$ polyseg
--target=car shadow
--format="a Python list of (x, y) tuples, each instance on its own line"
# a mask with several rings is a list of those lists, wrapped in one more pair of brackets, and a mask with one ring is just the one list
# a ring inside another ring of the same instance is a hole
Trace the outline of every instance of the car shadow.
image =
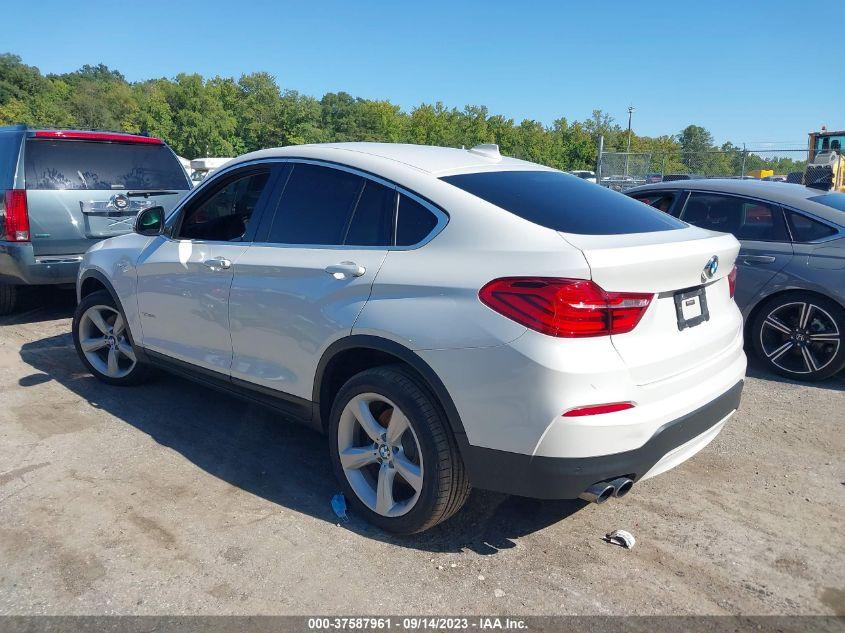
[(817, 388), (838, 391), (845, 391), (845, 371), (842, 371), (828, 379), (817, 382), (799, 381), (790, 379), (770, 371), (765, 368), (762, 362), (757, 358), (753, 352), (747, 351), (748, 359), (748, 366), (746, 375), (757, 379), (786, 384), (800, 386), (809, 386)]
[(18, 307), (14, 313), (0, 317), (0, 326), (37, 323), (72, 317), (76, 303), (75, 290), (62, 288), (54, 286), (45, 286), (43, 287), (28, 287), (22, 288)]
[[(339, 490), (330, 466), (326, 437), (295, 423), (287, 423), (278, 413), (176, 377), (163, 374), (141, 388), (114, 387), (99, 382), (86, 372), (77, 357), (70, 334), (62, 334), (24, 344), (19, 355), (37, 372), (19, 379), (20, 386), (27, 387), (54, 380), (83, 398), (91, 405), (140, 430), (160, 444), (176, 451), (198, 467), (218, 478), (273, 503), (333, 523), (340, 521), (331, 510), (330, 500)], [(515, 546), (515, 540), (563, 520), (586, 505), (583, 501), (541, 501), (481, 491), (473, 491), (464, 509), (449, 520), (422, 534), (402, 537), (382, 532), (351, 512), (345, 527), (361, 535), (400, 546), (441, 553), (469, 550), (486, 556)]]

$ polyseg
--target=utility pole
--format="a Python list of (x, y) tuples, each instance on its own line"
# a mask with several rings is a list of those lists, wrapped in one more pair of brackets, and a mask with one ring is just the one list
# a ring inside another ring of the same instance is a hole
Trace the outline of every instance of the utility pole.
[(628, 163), (630, 151), (631, 143), (632, 116), (635, 109), (633, 105), (628, 106), (628, 119), (627, 142), (627, 147), (625, 161), (625, 167), (624, 176), (627, 177), (628, 175)]

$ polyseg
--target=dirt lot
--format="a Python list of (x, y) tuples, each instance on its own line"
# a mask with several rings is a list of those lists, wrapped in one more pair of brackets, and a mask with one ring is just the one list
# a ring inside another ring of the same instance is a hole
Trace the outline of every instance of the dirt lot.
[[(845, 541), (842, 518), (845, 513), (845, 377), (815, 387), (785, 382), (752, 367), (741, 409), (714, 443), (680, 468), (636, 486), (628, 498), (597, 506), (574, 502), (547, 503), (475, 491), (462, 514), (422, 536), (395, 539), (356, 519), (338, 527), (328, 501), (338, 489), (329, 471), (326, 440), (310, 431), (278, 420), (274, 414), (178, 379), (165, 377), (135, 390), (107, 387), (83, 372), (69, 336), (73, 294), (58, 294), (44, 307), (0, 322), (0, 614), (308, 614), (312, 613), (689, 614), (845, 614)], [(602, 535), (618, 527), (632, 531), (638, 542), (631, 552), (603, 542)]]

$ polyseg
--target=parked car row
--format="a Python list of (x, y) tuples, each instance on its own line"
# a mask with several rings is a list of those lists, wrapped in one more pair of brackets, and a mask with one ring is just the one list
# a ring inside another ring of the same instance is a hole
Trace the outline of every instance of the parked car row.
[[(386, 530), (407, 534), (427, 529), (459, 511), (471, 486), (546, 499), (577, 497), (599, 503), (626, 495), (637, 482), (661, 473), (688, 459), (711, 441), (738, 407), (746, 367), (742, 315), (733, 298), (736, 291), (751, 323), (761, 322), (760, 350), (779, 371), (820, 379), (840, 367), (841, 298), (819, 295), (841, 263), (838, 199), (783, 194), (783, 199), (767, 203), (758, 192), (721, 193), (717, 181), (662, 182), (622, 194), (550, 168), (501, 156), (495, 144), (462, 149), (375, 143), (340, 143), (264, 150), (238, 157), (207, 176), (193, 191), (175, 155), (159, 140), (141, 136), (13, 128), (0, 131), (0, 167), (4, 181), (0, 277), (6, 289), (20, 283), (76, 283), (78, 302), (71, 330), (82, 363), (99, 380), (113, 385), (139, 385), (154, 366), (271, 407), (328, 435), (332, 465), (348, 500), (358, 512)], [(731, 182), (737, 185), (790, 188), (786, 185)], [(766, 242), (763, 251), (752, 251), (748, 241)], [(752, 275), (772, 263), (771, 277)], [(817, 284), (796, 290), (794, 279)]]

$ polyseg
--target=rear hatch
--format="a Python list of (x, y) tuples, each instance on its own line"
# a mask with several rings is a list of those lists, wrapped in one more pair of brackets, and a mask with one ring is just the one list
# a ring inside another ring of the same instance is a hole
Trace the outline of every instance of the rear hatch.
[(612, 335), (612, 342), (630, 370), (636, 383), (642, 385), (662, 380), (703, 366), (730, 347), (736, 338), (738, 313), (730, 296), (727, 276), (732, 269), (740, 246), (733, 236), (691, 227), (676, 230), (622, 235), (580, 235), (560, 233), (566, 240), (583, 252), (591, 271), (592, 280), (608, 292), (633, 292), (654, 293), (655, 297), (640, 322), (630, 333)]
[(84, 253), (93, 244), (102, 239), (131, 232), (136, 214), (146, 207), (160, 205), (169, 211), (190, 188), (189, 181), (175, 154), (160, 140), (147, 137), (106, 133), (39, 131), (27, 139), (25, 147), (25, 179), (31, 239), (35, 256), (77, 255)]

